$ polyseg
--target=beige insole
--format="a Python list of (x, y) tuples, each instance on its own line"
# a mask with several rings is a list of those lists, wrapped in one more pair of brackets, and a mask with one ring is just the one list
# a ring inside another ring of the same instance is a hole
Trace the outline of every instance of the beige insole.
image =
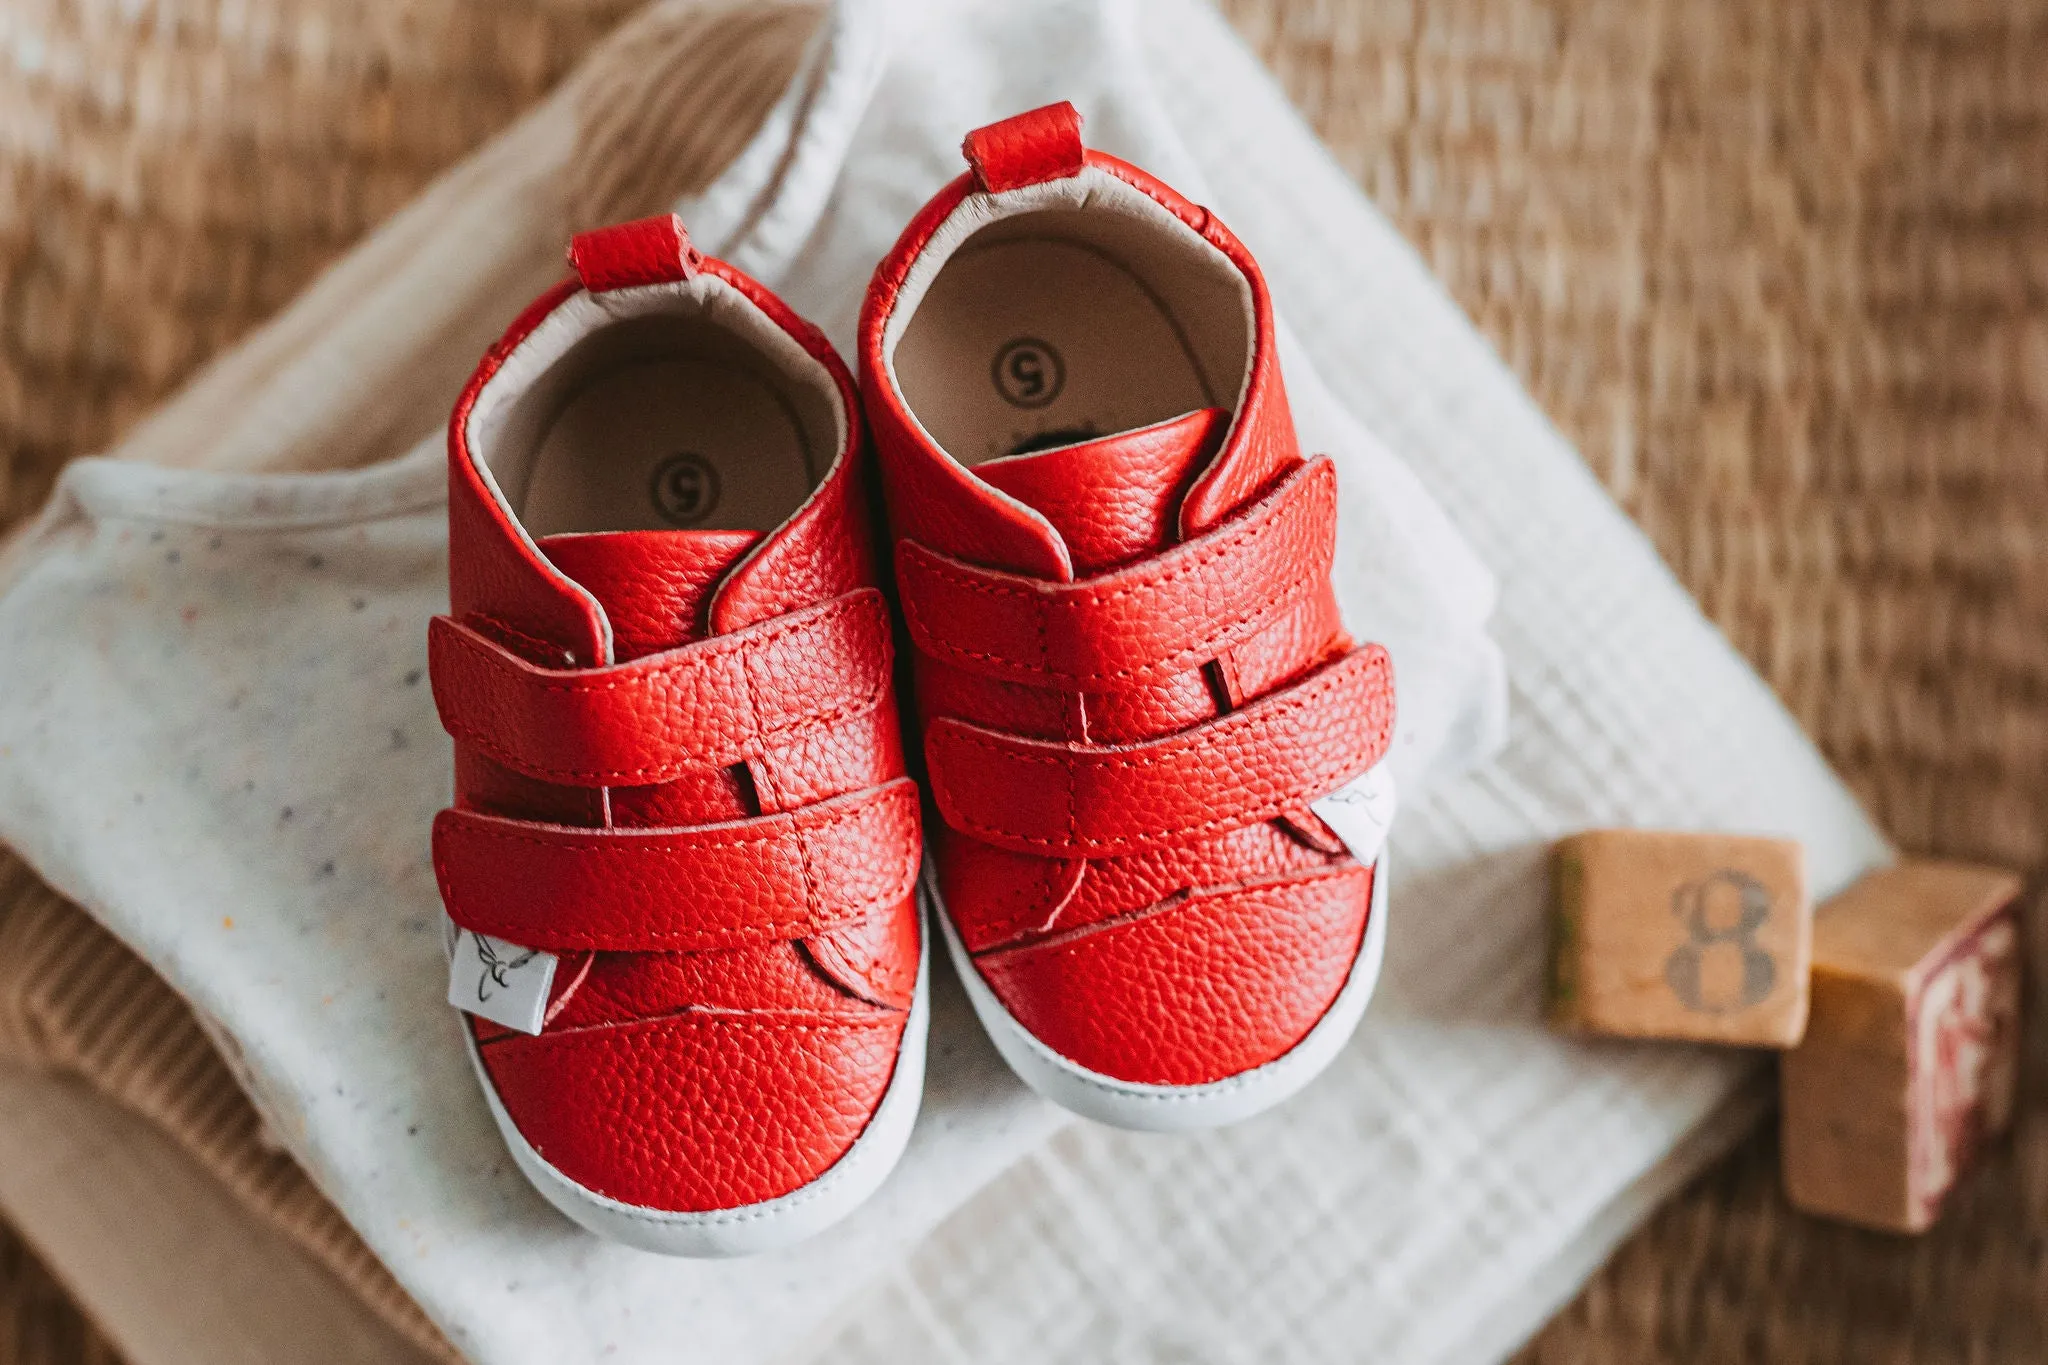
[(796, 415), (773, 386), (748, 371), (693, 357), (666, 357), (623, 365), (597, 375), (576, 390), (541, 437), (519, 514), (533, 537), (569, 532), (665, 529), (770, 530), (782, 523), (809, 494), (818, 479)]
[(1235, 396), (1209, 394), (1183, 334), (1165, 307), (1131, 272), (1099, 250), (1068, 241), (1030, 238), (966, 247), (941, 268), (899, 342), (894, 355), (895, 377), (907, 403), (934, 439), (965, 465), (1152, 425), (1202, 407), (1228, 404)]

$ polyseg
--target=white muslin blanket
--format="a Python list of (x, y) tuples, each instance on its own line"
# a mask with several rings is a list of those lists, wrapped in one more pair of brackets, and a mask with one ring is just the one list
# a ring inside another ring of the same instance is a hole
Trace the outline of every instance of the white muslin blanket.
[(1740, 1055), (1561, 1042), (1538, 1024), (1545, 840), (1590, 823), (1674, 824), (1790, 834), (1806, 840), (1816, 885), (1832, 889), (1885, 855), (1884, 845), (1784, 711), (1706, 622), (1405, 246), (1326, 156), (1216, 14), (1192, 0), (844, 0), (830, 12), (801, 74), (734, 166), (682, 211), (700, 245), (768, 281), (847, 349), (867, 274), (910, 214), (958, 168), (966, 129), (1059, 98), (1083, 109), (1090, 143), (1142, 164), (1218, 212), (1263, 261), (1286, 324), (1282, 356), (1305, 447), (1333, 455), (1343, 484), (1338, 579), (1348, 626), (1392, 649), (1402, 712), (1393, 759), (1407, 806), (1394, 835), (1390, 965), (1359, 1037), (1316, 1087), (1277, 1113), (1224, 1133), (1163, 1140), (1074, 1125), (1009, 1078), (950, 980), (941, 981), (925, 1110), (902, 1166), (873, 1202), (826, 1236), (785, 1253), (730, 1264), (669, 1261), (597, 1242), (554, 1215), (520, 1179), (491, 1126), (447, 1009), (427, 823), (447, 798), (449, 754), (425, 684), (425, 622), (445, 601), (440, 439), (358, 473), (219, 477), (102, 459), (73, 465), (0, 590), (0, 838), (138, 951), (206, 1017), (282, 1141), (455, 1343), (483, 1365), (579, 1361), (1460, 1361), (1497, 1355), (1534, 1327), (1748, 1073)]

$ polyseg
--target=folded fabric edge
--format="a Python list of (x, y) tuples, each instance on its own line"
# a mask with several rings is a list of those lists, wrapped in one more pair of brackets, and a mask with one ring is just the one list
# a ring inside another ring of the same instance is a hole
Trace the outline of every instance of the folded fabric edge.
[(222, 1361), (291, 1361), (301, 1365), (427, 1365), (439, 1359), (387, 1324), (362, 1298), (218, 1182), (162, 1129), (117, 1104), (85, 1081), (0, 1061), (0, 1209), (98, 1330), (129, 1365), (214, 1365)]
[(463, 1358), (287, 1153), (265, 1140), (263, 1121), (189, 1005), (150, 967), (80, 909), (46, 886), (18, 859), (0, 850), (0, 1060), (47, 1074), (74, 1077), (160, 1131), (245, 1208), (298, 1247), (391, 1328), (433, 1359), (459, 1365)]

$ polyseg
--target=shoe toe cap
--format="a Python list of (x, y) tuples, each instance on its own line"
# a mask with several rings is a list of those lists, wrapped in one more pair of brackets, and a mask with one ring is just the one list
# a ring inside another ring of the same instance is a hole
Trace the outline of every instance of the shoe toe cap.
[(1133, 916), (978, 956), (975, 964), (996, 996), (1027, 1031), (1067, 1059), (1101, 1075), (1142, 1084), (1189, 1086), (1222, 1080), (1277, 1059), (1308, 1035), (1342, 990), (1361, 949), (1371, 896), (1372, 869), (1351, 866), (1328, 874), (1190, 895)]
[(793, 1192), (820, 1176), (852, 1146), (881, 1102), (893, 1073), (907, 1015), (879, 1009), (869, 1014), (691, 1011), (625, 1024), (499, 1038), (482, 1046), (483, 1062), (503, 1107), (524, 1140), (561, 1174), (591, 1192), (627, 1204), (670, 1212), (698, 1212), (745, 1207)]

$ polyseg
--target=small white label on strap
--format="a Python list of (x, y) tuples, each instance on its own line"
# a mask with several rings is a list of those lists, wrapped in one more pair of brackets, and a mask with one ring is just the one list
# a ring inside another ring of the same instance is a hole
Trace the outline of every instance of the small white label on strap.
[(452, 949), (447, 1003), (461, 1010), (527, 1034), (541, 1033), (558, 958), (554, 955), (465, 930), (457, 930)]
[(1331, 827), (1359, 862), (1370, 864), (1377, 859), (1385, 843), (1397, 809), (1394, 778), (1382, 762), (1324, 797), (1310, 803), (1310, 809)]

